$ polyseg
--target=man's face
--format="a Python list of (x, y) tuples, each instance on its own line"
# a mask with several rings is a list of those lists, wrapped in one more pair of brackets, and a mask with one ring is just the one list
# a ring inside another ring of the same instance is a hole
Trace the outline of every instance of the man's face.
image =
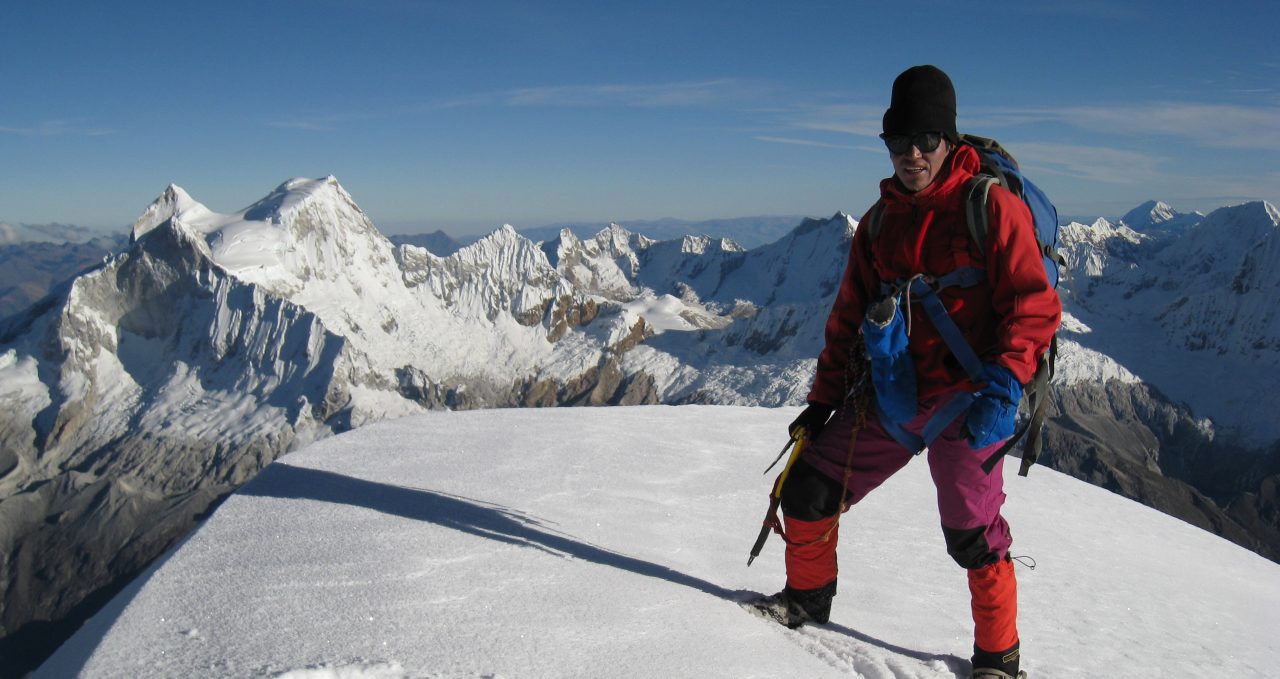
[(952, 147), (944, 137), (933, 151), (923, 152), (914, 143), (903, 153), (890, 152), (891, 160), (894, 167), (895, 175), (908, 192), (915, 193), (929, 186), (941, 172), (944, 163)]

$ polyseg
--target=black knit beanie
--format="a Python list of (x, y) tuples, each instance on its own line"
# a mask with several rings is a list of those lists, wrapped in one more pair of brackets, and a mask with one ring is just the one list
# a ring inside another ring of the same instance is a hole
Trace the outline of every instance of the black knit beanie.
[(910, 68), (900, 74), (893, 83), (890, 107), (886, 111), (883, 118), (883, 130), (886, 135), (910, 135), (923, 132), (942, 132), (954, 143), (958, 141), (956, 125), (956, 96), (952, 82), (943, 71), (932, 65), (923, 65)]

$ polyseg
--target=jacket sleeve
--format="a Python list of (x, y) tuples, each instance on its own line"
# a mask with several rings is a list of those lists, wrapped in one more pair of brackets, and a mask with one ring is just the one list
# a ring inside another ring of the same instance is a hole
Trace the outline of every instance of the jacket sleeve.
[(1010, 192), (1000, 187), (994, 187), (988, 200), (989, 226), (987, 248), (988, 278), (992, 286), (993, 309), (998, 319), (996, 331), (997, 347), (996, 362), (1010, 370), (1022, 384), (1028, 383), (1034, 375), (1039, 359), (1047, 350), (1060, 322), (1061, 304), (1057, 291), (1051, 287), (1046, 276), (1032, 218), (1025, 204)]
[(861, 325), (870, 293), (877, 279), (867, 250), (870, 246), (867, 229), (861, 228), (866, 218), (865, 214), (851, 242), (848, 258), (837, 295), (825, 325), (825, 345), (818, 358), (815, 379), (807, 400), (811, 403), (819, 403), (838, 408), (845, 395), (845, 377), (850, 351)]

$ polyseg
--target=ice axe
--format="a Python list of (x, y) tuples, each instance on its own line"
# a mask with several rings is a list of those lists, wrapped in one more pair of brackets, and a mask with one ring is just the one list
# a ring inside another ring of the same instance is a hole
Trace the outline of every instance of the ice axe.
[(751, 550), (747, 563), (748, 568), (760, 553), (768, 537), (771, 530), (777, 532), (785, 538), (777, 512), (780, 502), (781, 491), (791, 468), (800, 455), (807, 440), (805, 429), (797, 426), (791, 433), (791, 437), (781, 450), (776, 458), (763, 473), (767, 474), (787, 452), (788, 448), (792, 450), (781, 472), (774, 483), (770, 498), (769, 508), (758, 536)]

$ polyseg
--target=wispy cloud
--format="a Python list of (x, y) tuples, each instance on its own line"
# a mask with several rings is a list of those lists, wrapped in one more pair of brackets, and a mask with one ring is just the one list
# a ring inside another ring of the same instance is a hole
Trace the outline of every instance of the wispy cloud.
[[(326, 113), (307, 113), (285, 114), (264, 124), (269, 127), (307, 132), (333, 132), (356, 123), (367, 123), (398, 118), (406, 118), (429, 113), (430, 111), (454, 108), (465, 105), (462, 101), (452, 101), (433, 104), (402, 104), (374, 110), (325, 111)], [(493, 101), (491, 96), (489, 100), (491, 106)]]
[(341, 123), (351, 121), (352, 117), (336, 116), (327, 116), (319, 118), (309, 119), (302, 118), (282, 119), (268, 122), (267, 126), (283, 129), (306, 131), (331, 131), (337, 129)]
[(642, 108), (664, 108), (695, 107), (745, 101), (759, 92), (760, 85), (737, 79), (715, 79), (699, 81), (646, 84), (605, 84), (533, 87), (510, 90), (498, 96), (502, 104), (508, 106), (541, 106), (586, 107), (616, 106)]
[(808, 105), (802, 104), (788, 114), (787, 125), (792, 128), (824, 132), (832, 132), (863, 137), (877, 137), (881, 131), (882, 119), (884, 108), (878, 105), (842, 104)]
[(410, 117), (457, 109), (496, 107), (596, 108), (607, 107), (638, 108), (682, 108), (723, 106), (746, 106), (761, 99), (768, 86), (759, 83), (738, 79), (714, 79), (708, 80), (645, 84), (599, 84), (527, 87), (468, 94), (428, 101), (408, 102), (375, 111), (293, 115), (268, 122), (268, 126), (285, 129), (312, 131), (331, 131), (352, 123)]
[(1109, 21), (1124, 20), (1138, 20), (1142, 18), (1143, 10), (1133, 6), (1133, 3), (1113, 0), (1074, 0), (1073, 2), (1019, 3), (1009, 7), (1009, 11), (1014, 11), (1029, 15), (1070, 16)]
[(1187, 187), (1179, 198), (1213, 206), (1220, 206), (1262, 199), (1274, 202), (1280, 199), (1277, 189), (1280, 185), (1280, 171), (1255, 175), (1235, 176), (1206, 176), (1184, 177), (1181, 185)]
[(1167, 162), (1167, 158), (1153, 154), (1096, 146), (1044, 143), (1020, 143), (1014, 150), (1021, 166), (1028, 169), (1033, 168), (1038, 172), (1115, 184), (1144, 184), (1165, 177), (1158, 167)]
[(819, 141), (787, 137), (783, 137), (759, 135), (752, 138), (758, 141), (783, 144), (824, 148), (843, 150), (857, 150), (855, 151), (880, 150), (867, 146), (861, 146), (831, 143)]
[(1123, 134), (1147, 132), (1185, 138), (1211, 147), (1280, 149), (1280, 106), (1267, 109), (1232, 105), (1167, 103), (1133, 107), (1083, 107), (1065, 110), (1066, 119), (1077, 126)]
[(867, 143), (877, 137), (880, 132), (882, 108), (878, 106), (850, 104), (834, 104), (812, 103), (797, 96), (800, 103), (759, 112), (771, 118), (770, 124), (777, 132), (754, 134), (752, 138), (762, 142), (883, 154), (885, 149), (878, 141)]
[[(960, 112), (962, 129), (998, 130), (1036, 124), (1057, 124), (1106, 135), (1123, 136), (1165, 136), (1210, 148), (1239, 148), (1280, 150), (1280, 106), (1257, 106), (1171, 101), (1159, 102), (1042, 108), (969, 109)], [(782, 124), (787, 128), (828, 132), (874, 138), (881, 130), (882, 105), (835, 104), (822, 106), (801, 106), (789, 112)]]
[(30, 137), (46, 137), (77, 136), (88, 137), (114, 134), (115, 130), (90, 125), (82, 119), (56, 119), (41, 122), (31, 126), (12, 126), (0, 125), (0, 134), (6, 134)]
[(1050, 109), (1032, 109), (978, 112), (983, 127), (1003, 127), (1042, 122), (1060, 123), (1081, 129), (1112, 135), (1157, 135), (1171, 137), (1214, 148), (1244, 148), (1264, 150), (1280, 150), (1280, 106), (1252, 106), (1179, 102), (1155, 102), (1136, 104), (1119, 104), (1103, 106), (1075, 106)]

